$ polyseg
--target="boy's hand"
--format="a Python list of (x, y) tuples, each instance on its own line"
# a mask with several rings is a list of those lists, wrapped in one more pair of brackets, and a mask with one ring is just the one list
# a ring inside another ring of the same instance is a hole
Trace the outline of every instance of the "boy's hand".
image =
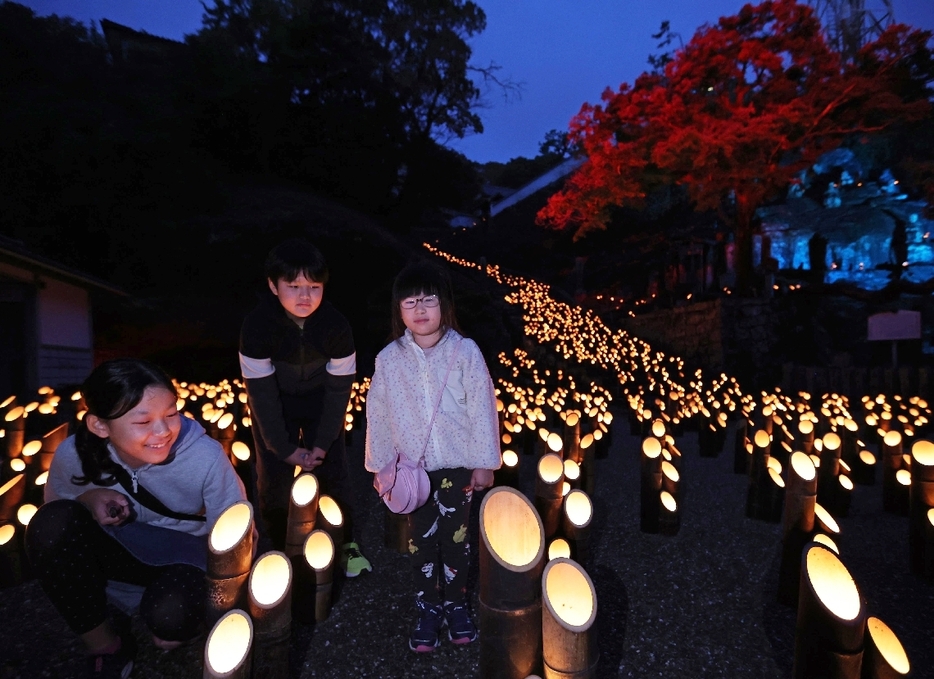
[(303, 471), (310, 471), (320, 465), (326, 455), (326, 451), (320, 448), (316, 447), (311, 450), (303, 448), (297, 448), (294, 453), (284, 460), (287, 463), (301, 467)]
[(87, 507), (96, 521), (101, 525), (119, 525), (132, 515), (129, 500), (121, 493), (112, 489), (96, 488), (86, 491), (76, 499)]
[(471, 488), (475, 491), (480, 491), (492, 486), (494, 481), (494, 475), (492, 470), (486, 469), (474, 469), (471, 478)]

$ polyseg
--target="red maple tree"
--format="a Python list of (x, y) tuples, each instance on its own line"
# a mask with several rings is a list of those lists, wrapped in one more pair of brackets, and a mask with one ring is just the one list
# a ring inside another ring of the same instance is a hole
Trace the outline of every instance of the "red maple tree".
[(721, 18), (716, 25), (703, 27), (666, 65), (662, 73), (643, 73), (632, 86), (624, 82), (617, 93), (607, 88), (599, 105), (586, 104), (570, 123), (570, 138), (587, 160), (537, 215), (538, 224), (556, 229), (574, 229), (574, 239), (607, 226), (614, 206), (638, 206), (653, 186), (677, 184), (686, 188), (696, 210), (718, 210), (733, 229), (737, 255), (738, 288), (747, 290), (751, 277), (753, 223), (756, 209), (785, 190), (800, 171), (812, 165), (818, 157), (846, 141), (874, 134), (898, 121), (919, 120), (929, 112), (928, 90), (906, 97), (906, 80), (917, 79), (916, 65), (929, 58), (931, 33), (896, 24), (862, 49), (854, 61), (846, 64), (826, 43), (819, 22), (809, 6), (789, 0), (777, 0), (745, 5), (737, 15)]

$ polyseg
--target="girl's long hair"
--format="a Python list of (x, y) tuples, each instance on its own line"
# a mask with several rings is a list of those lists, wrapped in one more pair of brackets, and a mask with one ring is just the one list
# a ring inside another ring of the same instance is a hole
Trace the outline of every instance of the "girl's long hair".
[(86, 423), (88, 413), (104, 420), (111, 420), (121, 417), (139, 404), (147, 387), (155, 386), (166, 389), (177, 397), (177, 390), (171, 379), (158, 366), (142, 359), (122, 358), (106, 361), (93, 370), (80, 388), (88, 412), (78, 425), (75, 435), (75, 445), (84, 476), (73, 476), (72, 481), (79, 485), (92, 484), (110, 486), (117, 482), (113, 472), (117, 463), (112, 460), (107, 446), (109, 440), (91, 433)]
[(428, 260), (411, 263), (396, 275), (392, 289), (391, 340), (397, 340), (404, 335), (406, 328), (402, 318), (400, 304), (406, 298), (427, 295), (437, 295), (440, 301), (442, 338), (449, 328), (461, 332), (456, 319), (452, 286), (447, 272)]

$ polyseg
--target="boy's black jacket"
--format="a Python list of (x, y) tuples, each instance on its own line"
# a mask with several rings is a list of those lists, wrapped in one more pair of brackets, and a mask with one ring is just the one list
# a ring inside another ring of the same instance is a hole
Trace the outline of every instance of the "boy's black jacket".
[(270, 291), (246, 317), (241, 327), (240, 353), (247, 358), (271, 360), (274, 373), (266, 377), (244, 380), (251, 410), (252, 423), (258, 430), (268, 448), (282, 460), (293, 453), (299, 444), (299, 430), (303, 431), (303, 447), (328, 449), (341, 433), (351, 390), (355, 375), (332, 375), (326, 369), (329, 360), (352, 356), (355, 352), (352, 330), (346, 318), (325, 299), (301, 328), (289, 318), (276, 297)]

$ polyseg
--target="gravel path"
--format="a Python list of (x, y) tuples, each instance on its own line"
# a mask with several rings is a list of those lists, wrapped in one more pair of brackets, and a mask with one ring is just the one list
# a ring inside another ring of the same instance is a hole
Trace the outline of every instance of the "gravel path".
[[(597, 677), (730, 677), (736, 679), (782, 679), (792, 676), (796, 611), (776, 602), (781, 526), (745, 517), (746, 476), (733, 473), (731, 442), (717, 458), (700, 458), (694, 432), (677, 439), (684, 454), (681, 529), (675, 537), (642, 533), (639, 528), (638, 437), (630, 435), (625, 418), (616, 417), (609, 456), (598, 460), (591, 559), (584, 564), (595, 585), (598, 602), (597, 630), (601, 654)], [(294, 678), (383, 677), (390, 678), (479, 677), (480, 642), (461, 648), (445, 642), (435, 653), (419, 656), (407, 650), (406, 642), (413, 614), (406, 557), (384, 545), (384, 513), (362, 469), (363, 431), (354, 431), (350, 448), (360, 488), (359, 516), (364, 548), (376, 571), (340, 585), (330, 618), (315, 626), (293, 625), (290, 676)], [(907, 518), (882, 512), (881, 485), (856, 487), (848, 517), (840, 520), (839, 550), (866, 601), (868, 613), (882, 619), (895, 631), (908, 653), (915, 679), (934, 679), (934, 585), (908, 573)], [(80, 644), (59, 619), (34, 580), (0, 591), (0, 679), (52, 677), (66, 679), (81, 676)], [(202, 677), (203, 642), (167, 654), (153, 649), (138, 618), (133, 621), (142, 648), (133, 678)], [(531, 497), (535, 458), (521, 455), (521, 490)]]

